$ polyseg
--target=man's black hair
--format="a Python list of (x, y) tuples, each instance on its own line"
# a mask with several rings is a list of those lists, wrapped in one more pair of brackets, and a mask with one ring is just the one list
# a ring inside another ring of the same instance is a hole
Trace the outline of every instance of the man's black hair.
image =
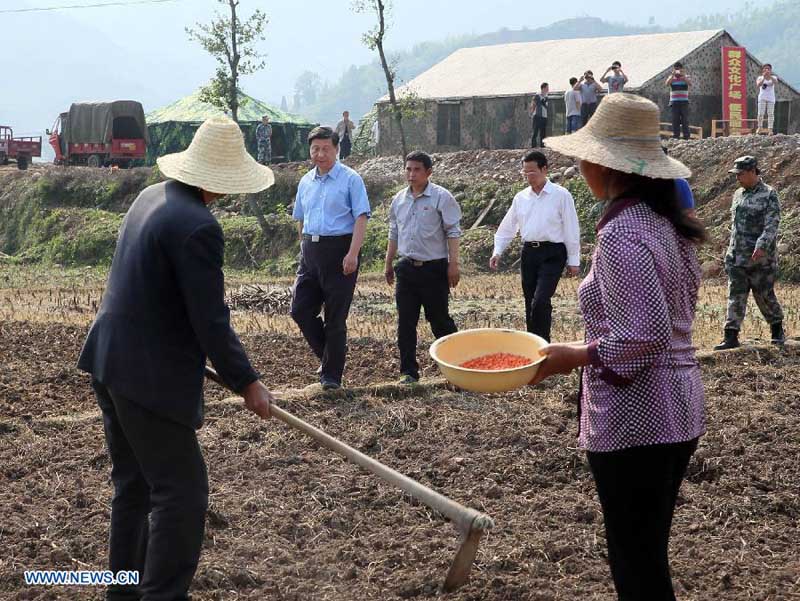
[(549, 86), (550, 85), (546, 82), (543, 82), (540, 87), (540, 89), (544, 89), (544, 88)]
[(543, 152), (536, 150), (531, 150), (524, 155), (523, 159), (523, 163), (532, 162), (536, 162), (538, 167), (541, 169), (548, 166), (548, 162), (547, 158)]
[(769, 63), (764, 63), (762, 66), (762, 70), (765, 67), (770, 67), (768, 68), (772, 69), (772, 65)]
[(418, 162), (422, 164), (426, 170), (432, 169), (433, 163), (432, 158), (426, 153), (422, 151), (417, 150), (409, 153), (405, 158), (405, 162), (413, 161)]
[(319, 140), (330, 139), (334, 147), (339, 145), (339, 134), (331, 128), (326, 126), (318, 126), (309, 132), (307, 139), (309, 146), (315, 140)]
[(683, 66), (681, 62), (679, 61), (674, 64), (674, 68), (681, 69), (683, 68)]
[(616, 65), (620, 67), (621, 67), (621, 62), (619, 61), (615, 61), (613, 62), (612, 63), (612, 68), (615, 64)]
[(571, 77), (569, 80), (570, 85), (573, 86), (577, 83), (578, 79), (575, 77)]

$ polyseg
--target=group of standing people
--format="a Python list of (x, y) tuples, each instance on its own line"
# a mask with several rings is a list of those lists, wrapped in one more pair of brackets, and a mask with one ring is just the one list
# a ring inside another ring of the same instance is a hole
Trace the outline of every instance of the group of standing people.
[[(599, 101), (599, 95), (606, 91), (609, 95), (622, 92), (629, 80), (619, 61), (615, 61), (597, 82), (591, 70), (585, 71), (581, 79), (570, 77), (568, 89), (564, 95), (566, 125), (565, 130), (566, 134), (574, 133), (587, 123), (597, 109)], [(677, 61), (665, 82), (669, 92), (668, 104), (671, 114), (673, 138), (689, 139), (691, 134), (689, 120), (689, 93), (691, 81), (682, 62)], [(766, 118), (766, 132), (772, 134), (774, 129), (775, 85), (779, 79), (772, 73), (772, 65), (767, 63), (762, 66), (762, 72), (756, 81), (758, 92), (758, 107), (757, 130), (761, 131)], [(534, 95), (531, 104), (532, 130), (531, 147), (541, 147), (547, 134), (547, 124), (549, 109), (549, 87), (547, 83), (541, 83), (540, 92)], [(601, 84), (608, 85), (605, 90)]]
[[(260, 124), (256, 127), (255, 134), (257, 153), (257, 162), (262, 165), (268, 165), (272, 163), (272, 144), (273, 128), (269, 115), (263, 115)], [(338, 135), (340, 140), (339, 149), (339, 158), (344, 159), (351, 155), (352, 149), (352, 143), (356, 125), (350, 119), (349, 111), (344, 111), (341, 119), (337, 124), (335, 130)], [(372, 136), (377, 144), (377, 126), (373, 128)]]
[[(222, 229), (208, 207), (224, 194), (259, 192), (274, 183), (273, 173), (247, 154), (239, 126), (223, 116), (203, 123), (188, 150), (157, 160), (167, 181), (145, 189), (132, 205), (123, 222), (102, 304), (81, 352), (79, 367), (89, 373), (102, 412), (115, 492), (111, 503), (110, 570), (138, 570), (142, 576), (138, 587), (109, 586), (107, 599), (185, 599), (199, 560), (208, 500), (208, 476), (195, 431), (203, 422), (203, 375), (207, 359), (213, 363), (225, 384), (243, 396), (246, 407), (264, 419), (271, 417), (272, 395), (256, 373), (231, 325), (224, 294)], [(579, 168), (593, 194), (605, 204), (590, 269), (577, 292), (586, 332), (584, 343), (548, 344), (534, 383), (580, 368), (579, 444), (586, 453), (603, 512), (611, 573), (620, 600), (674, 600), (668, 557), (669, 536), (678, 490), (705, 426), (703, 387), (691, 337), (700, 280), (697, 246), (707, 238), (704, 226), (681, 205), (675, 181), (689, 177), (689, 169), (663, 152), (659, 139), (659, 107), (642, 97), (616, 93), (601, 104), (595, 116), (576, 134), (547, 140), (548, 147), (579, 160)], [(318, 374), (324, 390), (341, 387), (347, 349), (346, 322), (360, 266), (360, 253), (371, 211), (364, 181), (340, 160), (340, 134), (331, 127), (316, 127), (307, 138), (314, 167), (300, 180), (293, 212), (301, 239), (301, 254), (290, 312), (320, 363)], [(416, 326), (423, 309), (436, 338), (457, 331), (448, 307), (449, 289), (459, 284), (460, 207), (450, 191), (430, 181), (434, 167), (430, 156), (417, 150), (404, 158), (407, 186), (391, 200), (384, 278), (395, 287), (402, 384), (417, 382)], [(530, 185), (516, 195), (497, 232), (490, 265), (493, 269), (517, 232), (523, 239), (521, 270), (527, 328), (549, 341), (552, 297), (564, 267), (577, 276), (580, 264), (580, 234), (574, 201), (568, 191), (547, 179), (547, 156), (533, 149), (523, 157), (521, 173)], [(736, 258), (751, 253), (752, 263), (774, 260), (777, 197), (760, 179), (754, 157), (741, 157), (734, 167), (742, 187), (735, 199), (730, 253), (746, 287), (755, 289), (753, 274)]]
[[(586, 70), (580, 80), (575, 77), (570, 78), (569, 87), (564, 96), (566, 112), (566, 133), (571, 134), (578, 130), (587, 123), (598, 107), (599, 95), (604, 91), (601, 84), (607, 84), (607, 93), (611, 94), (623, 92), (625, 84), (629, 81), (628, 76), (624, 73), (620, 61), (614, 61), (597, 82), (591, 70)], [(543, 141), (546, 135), (549, 99), (549, 86), (546, 82), (540, 85), (540, 92), (534, 95), (530, 110), (533, 122), (533, 132), (531, 142), (531, 146), (535, 148), (543, 146)]]

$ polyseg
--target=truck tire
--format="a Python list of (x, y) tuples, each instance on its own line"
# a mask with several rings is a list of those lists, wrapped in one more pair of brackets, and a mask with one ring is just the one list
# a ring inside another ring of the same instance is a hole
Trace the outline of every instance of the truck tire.
[(27, 170), (27, 169), (29, 165), (29, 159), (30, 158), (25, 155), (21, 155), (17, 157), (17, 166), (19, 170)]
[(91, 167), (96, 168), (103, 166), (103, 159), (102, 155), (97, 154), (93, 154), (88, 157), (87, 162), (87, 166)]
[(9, 162), (9, 160), (6, 154), (4, 153), (0, 153), (0, 165), (7, 165)]

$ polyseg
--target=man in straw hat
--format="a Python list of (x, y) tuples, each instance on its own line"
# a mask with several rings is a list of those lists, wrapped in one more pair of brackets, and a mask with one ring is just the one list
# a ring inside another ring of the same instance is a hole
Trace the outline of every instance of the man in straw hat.
[(260, 381), (231, 325), (224, 297), (222, 228), (207, 207), (224, 194), (260, 192), (273, 184), (273, 173), (249, 157), (238, 125), (225, 116), (208, 119), (198, 130), (187, 151), (158, 158), (158, 167), (169, 180), (146, 188), (135, 200), (123, 221), (102, 303), (85, 343), (77, 366), (92, 374), (92, 384), (102, 411), (115, 491), (112, 502), (109, 554), (110, 571), (133, 570), (140, 572), (140, 586), (109, 586), (106, 599), (188, 599), (187, 592), (199, 561), (208, 499), (208, 473), (195, 435), (203, 420), (204, 367), (208, 357), (226, 384), (243, 396), (246, 407), (262, 418), (269, 418), (272, 395)]
[(659, 134), (660, 111), (654, 103), (642, 97), (619, 93), (607, 96), (585, 128), (572, 135), (547, 139), (546, 144), (558, 153), (580, 158), (580, 169), (592, 193), (607, 204), (600, 222), (591, 269), (578, 291), (586, 332), (586, 344), (554, 344), (541, 349), (546, 358), (532, 383), (582, 367), (579, 444), (585, 450), (603, 511), (611, 571), (619, 600), (675, 600), (668, 561), (669, 535), (678, 492), (687, 466), (705, 428), (704, 393), (692, 342), (692, 325), (701, 275), (695, 246), (706, 238), (705, 228), (679, 205), (674, 179), (690, 177), (691, 171), (662, 151)]
[[(311, 158), (316, 166), (299, 181), (293, 213), (301, 239), (301, 257), (293, 290), (291, 314), (315, 354), (321, 361), (320, 382), (325, 391), (341, 388), (346, 356), (346, 321), (356, 285), (360, 255), (370, 211), (366, 188), (362, 179), (355, 171), (337, 160), (339, 141), (339, 135), (331, 127), (317, 127), (308, 134)], [(319, 316), (324, 306), (324, 319)]]

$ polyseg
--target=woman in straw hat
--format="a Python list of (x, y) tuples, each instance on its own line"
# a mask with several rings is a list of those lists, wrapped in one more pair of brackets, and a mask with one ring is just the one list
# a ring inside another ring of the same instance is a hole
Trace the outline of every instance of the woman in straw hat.
[(110, 571), (133, 570), (140, 572), (140, 586), (110, 586), (106, 599), (188, 599), (187, 593), (200, 557), (208, 498), (207, 471), (194, 431), (202, 425), (204, 368), (208, 357), (226, 383), (244, 397), (246, 407), (264, 419), (269, 418), (272, 396), (253, 369), (231, 325), (224, 299), (222, 229), (207, 206), (224, 194), (257, 192), (271, 186), (274, 180), (271, 170), (256, 163), (246, 152), (240, 128), (227, 117), (215, 117), (201, 125), (187, 151), (159, 158), (158, 166), (168, 180), (145, 189), (133, 203), (123, 222), (101, 307), (80, 354), (79, 368), (92, 374), (92, 382), (103, 416), (115, 490), (112, 502), (109, 553)]
[(705, 239), (704, 227), (680, 208), (673, 179), (689, 177), (689, 168), (664, 154), (659, 139), (659, 108), (647, 99), (623, 93), (607, 96), (586, 127), (571, 135), (547, 139), (546, 145), (562, 154), (579, 158), (581, 171), (594, 195), (607, 204), (597, 227), (597, 242), (590, 271), (579, 288), (579, 299), (586, 326), (586, 345), (553, 344), (542, 350), (547, 356), (533, 384), (553, 374), (566, 374), (576, 368), (583, 367), (579, 413), (579, 442), (587, 455), (604, 514), (611, 570), (619, 600), (658, 601), (675, 599), (669, 570), (668, 538), (677, 495), (688, 464), (705, 429), (704, 398), (699, 369), (692, 344), (692, 327), (700, 277), (695, 245)]

